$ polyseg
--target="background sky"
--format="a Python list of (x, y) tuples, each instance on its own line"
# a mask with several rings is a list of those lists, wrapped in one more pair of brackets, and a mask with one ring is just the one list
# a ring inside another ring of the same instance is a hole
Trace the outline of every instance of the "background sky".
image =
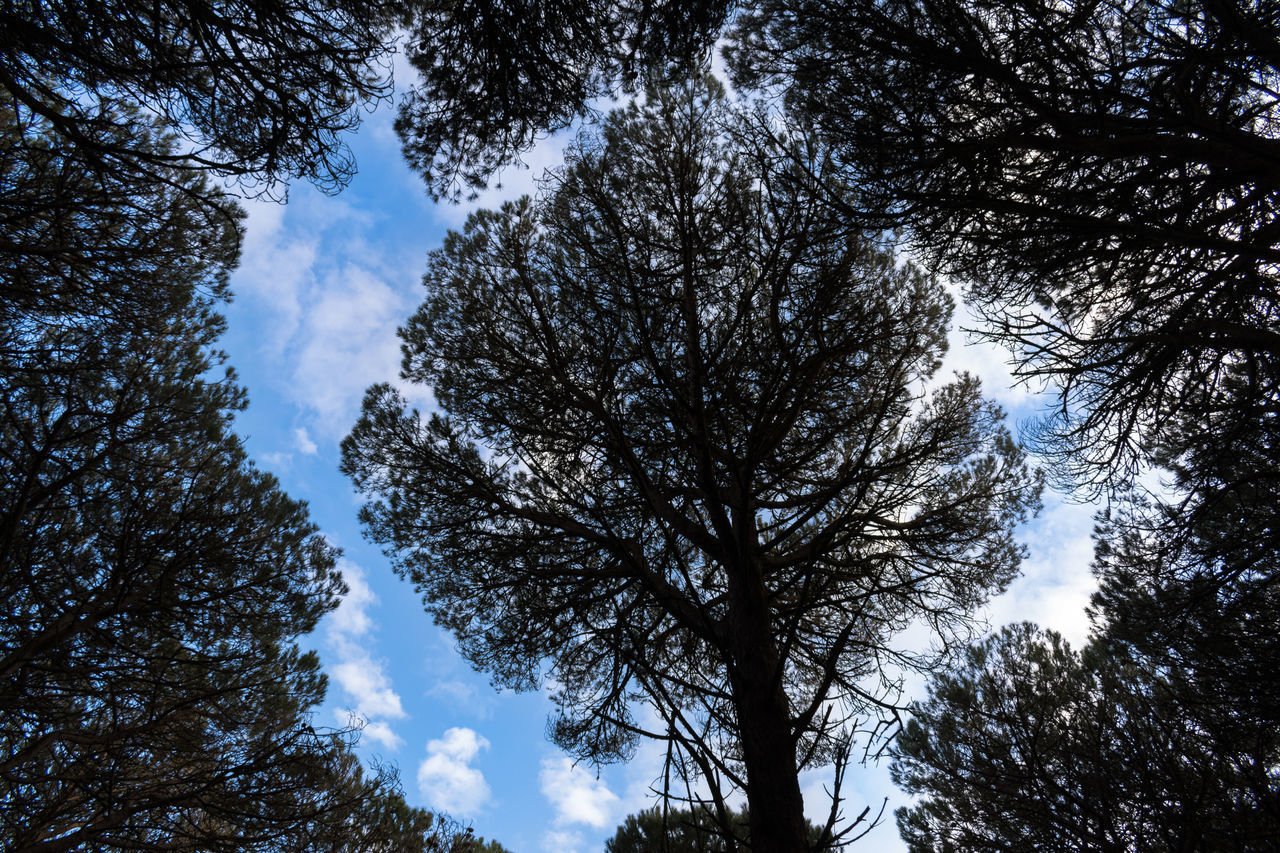
[[(276, 474), (291, 495), (309, 502), (313, 520), (345, 554), (340, 565), (352, 592), (308, 641), (320, 651), (331, 684), (320, 722), (344, 723), (353, 713), (366, 722), (359, 750), (366, 759), (397, 764), (409, 803), (446, 812), (517, 853), (586, 853), (600, 850), (625, 816), (654, 803), (650, 790), (661, 769), (661, 748), (650, 745), (628, 764), (599, 769), (573, 764), (544, 735), (551, 704), (544, 695), (498, 692), (454, 651), (451, 638), (432, 624), (411, 586), (397, 579), (379, 550), (363, 541), (355, 513), (362, 501), (338, 470), (338, 444), (354, 422), (366, 387), (398, 377), (399, 345), (395, 332), (421, 301), (420, 278), (429, 252), (439, 246), (447, 229), (460, 227), (469, 211), (532, 191), (543, 169), (558, 164), (565, 136), (546, 141), (526, 157), (529, 170), (507, 170), (503, 183), (467, 206), (434, 205), (403, 162), (391, 124), (394, 111), (383, 106), (351, 140), (360, 173), (343, 193), (329, 198), (304, 183), (293, 186), (287, 204), (251, 201), (242, 265), (231, 281), (235, 296), (223, 345), (250, 396), (250, 407), (236, 422), (259, 466)], [(1021, 577), (987, 612), (992, 626), (1028, 619), (1057, 630), (1077, 645), (1088, 633), (1084, 608), (1093, 585), (1089, 570), (1093, 508), (1048, 492), (1041, 515), (1020, 532), (1030, 551)], [(986, 391), (1005, 407), (1015, 428), (1032, 420), (1050, 401), (1011, 384), (1003, 351), (968, 342), (957, 328), (944, 371), (965, 369), (982, 377)], [(889, 798), (884, 823), (853, 849), (902, 851), (891, 812), (906, 799), (894, 790), (883, 765), (851, 769), (846, 782), (846, 815)], [(802, 779), (811, 819), (825, 820), (824, 778), (815, 773)], [(430, 390), (399, 385), (418, 407), (430, 408)]]

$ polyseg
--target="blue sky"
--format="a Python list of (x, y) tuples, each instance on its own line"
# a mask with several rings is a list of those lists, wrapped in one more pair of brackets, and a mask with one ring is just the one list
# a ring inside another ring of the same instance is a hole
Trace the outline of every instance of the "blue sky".
[[(629, 764), (601, 769), (575, 766), (545, 739), (545, 718), (551, 706), (543, 694), (498, 693), (455, 652), (449, 637), (430, 623), (413, 588), (397, 579), (378, 550), (364, 541), (355, 515), (361, 501), (338, 471), (338, 444), (354, 422), (365, 387), (397, 377), (400, 347), (394, 330), (417, 307), (427, 256), (469, 211), (529, 192), (542, 169), (559, 163), (560, 140), (546, 141), (527, 157), (532, 168), (503, 175), (505, 186), (466, 206), (435, 206), (403, 162), (391, 127), (392, 111), (386, 107), (372, 115), (352, 141), (360, 172), (344, 193), (329, 198), (306, 185), (294, 185), (287, 205), (251, 201), (242, 266), (231, 280), (236, 300), (228, 307), (229, 331), (222, 344), (250, 394), (251, 406), (236, 422), (259, 466), (275, 473), (292, 496), (309, 501), (314, 522), (345, 552), (342, 567), (352, 592), (309, 641), (320, 651), (331, 685), (321, 721), (343, 722), (354, 712), (367, 722), (360, 753), (398, 764), (409, 802), (446, 811), (517, 853), (600, 851), (624, 816), (653, 803), (649, 791), (660, 770), (661, 751), (647, 747)], [(1088, 631), (1083, 609), (1093, 585), (1088, 571), (1093, 509), (1049, 493), (1041, 516), (1020, 532), (1031, 552), (1022, 577), (988, 611), (992, 626), (1025, 619), (1059, 630), (1076, 644)], [(968, 344), (957, 330), (947, 368), (974, 371), (1016, 424), (1035, 416), (1047, 400), (1011, 386), (1002, 351)], [(890, 796), (885, 822), (854, 849), (900, 850), (891, 810), (903, 802), (882, 766), (851, 770), (846, 814)], [(821, 775), (803, 779), (812, 817), (825, 817)], [(419, 407), (431, 407), (429, 389), (401, 387)]]

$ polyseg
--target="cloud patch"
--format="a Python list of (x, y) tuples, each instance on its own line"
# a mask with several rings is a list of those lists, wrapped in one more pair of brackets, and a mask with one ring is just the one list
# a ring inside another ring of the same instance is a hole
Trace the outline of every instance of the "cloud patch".
[(305, 427), (294, 429), (294, 441), (296, 449), (305, 455), (315, 455), (318, 451), (318, 447), (315, 442), (311, 439)]
[(1078, 647), (1087, 639), (1090, 625), (1085, 609), (1097, 584), (1090, 570), (1094, 546), (1092, 535), (1096, 506), (1077, 503), (1050, 491), (1045, 497), (1045, 509), (1038, 518), (1024, 529), (1021, 538), (1028, 544), (1029, 554), (1023, 564), (1022, 573), (1005, 594), (991, 602), (989, 616), (993, 627), (1020, 621), (1030, 621), (1059, 632), (1074, 646)]
[(548, 853), (579, 853), (584, 842), (581, 833), (562, 829), (547, 830), (542, 839), (542, 849)]
[(471, 765), (480, 752), (489, 748), (489, 742), (475, 731), (464, 727), (454, 727), (445, 731), (442, 738), (430, 740), (427, 745), (427, 758), (418, 766), (417, 779), (420, 791), (431, 808), (445, 811), (456, 817), (474, 815), (486, 806), (491, 796), (491, 790), (481, 771)]
[(394, 331), (408, 312), (409, 306), (405, 299), (379, 275), (365, 267), (352, 264), (330, 274), (310, 294), (310, 304), (302, 320), (296, 366), (288, 393), (296, 403), (309, 409), (317, 416), (320, 432), (343, 431), (355, 418), (364, 390), (372, 383), (390, 379), (397, 375), (400, 359), (399, 343)]
[(543, 758), (539, 779), (542, 793), (556, 809), (556, 823), (561, 826), (574, 823), (581, 823), (602, 829), (615, 821), (615, 812), (620, 800), (602, 781), (566, 757)]
[(374, 658), (371, 651), (373, 624), (369, 609), (377, 604), (377, 598), (368, 585), (363, 570), (353, 562), (342, 558), (338, 565), (350, 590), (336, 611), (326, 618), (325, 633), (326, 645), (336, 658), (336, 663), (327, 670), (343, 692), (350, 713), (359, 717), (364, 724), (364, 736), (389, 748), (399, 748), (403, 743), (386, 721), (406, 717), (400, 697), (393, 688), (383, 661)]

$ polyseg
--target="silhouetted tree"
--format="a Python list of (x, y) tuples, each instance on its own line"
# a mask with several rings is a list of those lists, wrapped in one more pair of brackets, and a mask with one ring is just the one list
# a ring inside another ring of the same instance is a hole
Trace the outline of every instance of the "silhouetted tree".
[(1022, 376), (1055, 378), (1063, 393), (1059, 416), (1047, 435), (1065, 479), (1124, 482), (1179, 411), (1198, 410), (1204, 431), (1227, 430), (1241, 409), (1276, 406), (1280, 368), (1277, 208), (1280, 174), (1275, 82), (1280, 66), (1280, 18), (1274, 4), (1257, 0), (1147, 0), (1060, 4), (1031, 0), (766, 0), (742, 16), (732, 63), (739, 83), (776, 86), (833, 147), (860, 190), (846, 211), (873, 225), (907, 226), (915, 246), (947, 272), (967, 280), (973, 303), (985, 309), (991, 333), (1020, 349)]
[[(917, 850), (965, 849), (1263, 850), (1280, 831), (1280, 789), (1273, 770), (1280, 762), (1280, 693), (1274, 663), (1280, 653), (1280, 611), (1275, 580), (1280, 474), (1270, 461), (1276, 418), (1266, 411), (1232, 423), (1227, 445), (1201, 440), (1194, 453), (1168, 460), (1157, 446), (1153, 458), (1169, 467), (1168, 490), (1161, 496), (1131, 495), (1100, 520), (1095, 570), (1100, 584), (1091, 606), (1095, 635), (1079, 657), (1057, 639), (1024, 626), (1008, 630), (971, 654), (966, 671), (937, 678), (931, 698), (900, 740), (899, 779), (928, 800), (899, 815), (904, 834)], [(1199, 429), (1199, 415), (1185, 414), (1171, 430), (1189, 434)], [(1171, 444), (1187, 447), (1189, 435), (1176, 435)]]
[[(1275, 833), (1275, 788), (1262, 768), (1275, 767), (1277, 602), (1274, 595), (1280, 489), (1275, 420), (1280, 400), (1276, 212), (1280, 155), (1275, 128), (1279, 19), (1272, 4), (1253, 2), (1046, 3), (782, 0), (763, 4), (744, 18), (733, 62), (739, 81), (774, 85), (815, 124), (865, 192), (845, 209), (860, 221), (909, 227), (917, 247), (944, 270), (971, 280), (970, 293), (999, 337), (1021, 349), (1021, 373), (1059, 381), (1062, 405), (1045, 432), (1045, 449), (1058, 453), (1064, 479), (1122, 488), (1143, 464), (1165, 470), (1168, 490), (1154, 497), (1119, 493), (1120, 505), (1104, 525), (1098, 553), (1098, 651), (1068, 690), (1095, 703), (1120, 703), (1101, 735), (1151, 750), (1141, 761), (1076, 741), (1034, 742), (1025, 767), (1014, 754), (977, 767), (937, 746), (915, 789), (945, 793), (940, 804), (913, 811), (915, 839), (942, 845), (973, 797), (989, 841), (1002, 832), (1000, 810), (1043, 812), (1041, 839), (1058, 848), (1050, 816), (1076, 844), (1121, 844), (1134, 833), (1151, 832), (1152, 848), (1239, 849)], [(947, 700), (932, 705), (931, 719), (947, 714), (993, 750), (1020, 730), (985, 718), (982, 704)], [(1081, 800), (1010, 786), (988, 795), (1006, 772), (1014, 779), (1044, 777)], [(1038, 639), (1008, 643), (1008, 658), (1048, 655)], [(1080, 686), (1125, 669), (1135, 685)], [(1054, 705), (1046, 682), (1028, 689), (1027, 701)], [(1109, 803), (1116, 810), (1087, 818), (1071, 810)], [(1110, 783), (1119, 786), (1111, 801), (1093, 795)], [(1205, 815), (1199, 828), (1175, 808)], [(1081, 840), (1090, 827), (1113, 834)], [(955, 734), (938, 727), (938, 745)]]
[[(310, 712), (323, 698), (325, 681), (315, 654), (299, 651), (294, 640), (335, 605), (343, 584), (333, 569), (333, 550), (317, 535), (303, 508), (249, 462), (229, 423), (244, 397), (211, 348), (223, 322), (212, 310), (238, 255), (237, 211), (189, 171), (173, 170), (137, 187), (104, 180), (81, 149), (63, 147), (45, 122), (0, 111), (0, 547), (0, 839), (5, 850), (427, 850), (449, 838), (421, 812), (406, 808), (389, 773), (365, 774), (352, 750), (353, 730), (315, 730)], [(133, 145), (164, 153), (165, 141), (139, 123), (123, 131)], [(209, 198), (232, 215), (208, 216)]]
[[(23, 316), (42, 316), (54, 326), (70, 318), (113, 316), (112, 328), (125, 329), (135, 322), (144, 324), (174, 309), (175, 297), (166, 292), (147, 295), (142, 288), (163, 281), (165, 291), (174, 287), (162, 278), (169, 269), (185, 293), (195, 287), (216, 299), (227, 296), (225, 276), (208, 271), (233, 267), (238, 253), (241, 211), (199, 175), (164, 168), (155, 174), (102, 170), (93, 155), (73, 145), (65, 145), (50, 122), (31, 112), (0, 101), (0, 312), (12, 329)], [(124, 142), (139, 151), (171, 151), (161, 129), (138, 117), (116, 116), (127, 127), (118, 130)], [(18, 364), (16, 351), (8, 364)]]
[(510, 853), (499, 843), (476, 835), (471, 827), (462, 827), (454, 820), (446, 816), (407, 806), (399, 795), (380, 797), (366, 805), (360, 816), (359, 823), (333, 841), (339, 846), (332, 849), (345, 852), (376, 851), (380, 853), (405, 853), (409, 851), (428, 853)]
[(647, 79), (675, 68), (696, 70), (704, 62), (734, 4), (729, 0), (590, 2), (583, 0), (496, 2), (492, 0), (456, 0), (452, 2), (410, 3), (408, 57), (421, 76), (402, 106), (397, 125), (408, 161), (422, 173), (433, 196), (448, 199), (482, 188), (497, 169), (515, 163), (540, 135), (565, 128), (590, 112), (592, 100), (621, 92), (634, 93)]
[[(103, 170), (163, 179), (174, 168), (204, 170), (270, 185), (280, 178), (302, 177), (330, 190), (345, 184), (355, 170), (341, 133), (358, 125), (362, 108), (390, 94), (389, 56), (393, 48), (393, 27), (403, 19), (400, 3), (311, 0), (296, 2), (193, 0), (152, 4), (107, 0), (31, 2), (0, 1), (0, 94), (9, 110), (31, 114), (55, 135), (52, 146), (64, 151), (73, 146)], [(183, 143), (159, 148), (132, 134), (134, 110), (154, 116)]]
[(960, 671), (935, 675), (928, 700), (913, 707), (913, 717), (897, 740), (894, 779), (922, 800), (898, 811), (898, 824), (911, 851), (1016, 851), (1038, 849), (1093, 851), (1239, 851), (1264, 849), (1280, 831), (1280, 794), (1272, 772), (1280, 753), (1276, 726), (1258, 726), (1222, 710), (1184, 666), (1164, 666), (1102, 638), (1091, 642), (1079, 656), (1056, 635), (1024, 624), (1010, 627), (969, 651), (967, 664)]
[[(458, 637), (462, 652), (502, 684), (529, 690), (546, 667), (559, 686), (553, 738), (577, 756), (599, 761), (626, 757), (641, 734), (666, 739), (685, 768), (709, 782), (717, 815), (727, 821), (720, 783), (746, 790), (754, 849), (787, 852), (807, 848), (798, 774), (803, 768), (847, 760), (854, 718), (895, 708), (895, 670), (933, 666), (937, 656), (895, 647), (894, 635), (920, 621), (946, 646), (969, 629), (971, 612), (1014, 576), (1020, 555), (1010, 530), (1036, 501), (1036, 478), (971, 376), (935, 383), (952, 306), (939, 284), (845, 226), (820, 183), (793, 162), (811, 153), (799, 135), (786, 152), (729, 108), (713, 80), (648, 93), (646, 104), (613, 113), (598, 133), (584, 137), (543, 197), (476, 214), (434, 255), (426, 277), (427, 301), (403, 330), (405, 379), (430, 384), (443, 413), (424, 419), (387, 385), (370, 389), (361, 420), (343, 445), (343, 468), (374, 500), (361, 513), (370, 534), (423, 593), (429, 611)], [(648, 703), (663, 723), (647, 730), (632, 714), (636, 701)], [(814, 152), (806, 166), (824, 173), (823, 158)]]
[[(681, 809), (668, 810), (655, 806), (632, 815), (628, 815), (613, 837), (605, 842), (605, 853), (724, 853), (741, 849), (738, 844), (748, 837), (749, 818), (746, 808), (730, 811), (728, 831), (720, 823), (713, 812), (704, 807), (693, 810)], [(811, 849), (820, 849), (824, 829), (807, 822), (807, 837)]]

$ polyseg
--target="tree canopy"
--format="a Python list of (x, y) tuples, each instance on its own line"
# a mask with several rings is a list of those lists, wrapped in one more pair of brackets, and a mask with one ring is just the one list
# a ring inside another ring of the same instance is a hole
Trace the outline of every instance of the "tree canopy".
[[(658, 805), (626, 817), (612, 838), (605, 842), (605, 853), (725, 853), (739, 849), (738, 844), (748, 836), (749, 814), (745, 808), (730, 811), (728, 827), (722, 826), (710, 809), (665, 809)], [(812, 848), (818, 848), (822, 840), (823, 828), (807, 822), (807, 838)]]
[[(0, 2), (0, 87), (9, 109), (28, 113), (47, 126), (59, 150), (78, 149), (101, 170), (162, 179), (173, 169), (206, 171), (269, 186), (282, 178), (301, 177), (330, 190), (346, 184), (355, 166), (341, 134), (358, 126), (362, 108), (390, 95), (389, 61), (395, 24), (403, 20), (401, 3), (328, 0), (282, 3), (257, 0), (183, 0), (161, 4), (142, 4), (112, 0), (77, 2)], [(155, 118), (176, 140), (160, 149), (132, 133), (136, 110)]]
[[(727, 847), (743, 828), (723, 794), (746, 791), (757, 850), (834, 844), (840, 793), (818, 838), (805, 830), (796, 773), (834, 763), (838, 783), (860, 727), (891, 733), (899, 706), (895, 674), (944, 660), (897, 644), (904, 628), (923, 623), (944, 651), (969, 635), (974, 609), (1008, 582), (1018, 564), (1009, 529), (1034, 503), (1036, 480), (971, 377), (936, 377), (951, 306), (933, 279), (901, 260), (885, 231), (899, 229), (932, 270), (962, 280), (990, 335), (1014, 348), (1022, 377), (1057, 382), (1059, 405), (1040, 435), (1064, 482), (1107, 489), (1116, 502), (1100, 523), (1094, 639), (1079, 656), (1052, 635), (1017, 626), (972, 649), (962, 671), (940, 675), (899, 745), (897, 775), (925, 800), (899, 815), (913, 848), (1246, 849), (1277, 833), (1277, 506), (1277, 98), (1280, 14), (1261, 0), (1048, 3), (1032, 0), (800, 0), (498, 4), (482, 0), (119, 3), (0, 2), (0, 568), (1, 831), (14, 849), (468, 849), (480, 842), (399, 799), (393, 777), (360, 769), (348, 730), (316, 732), (309, 715), (324, 693), (317, 660), (295, 646), (343, 589), (306, 511), (249, 462), (229, 423), (244, 398), (213, 349), (242, 214), (205, 176), (264, 192), (298, 176), (335, 191), (355, 170), (341, 135), (388, 92), (397, 26), (420, 77), (397, 120), (406, 155), (437, 199), (475, 191), (542, 135), (593, 113), (593, 100), (696, 74), (726, 27), (733, 80), (777, 109), (736, 112), (708, 82), (660, 90), (584, 135), (540, 196), (476, 215), (431, 260), (426, 305), (404, 330), (406, 379), (431, 384), (445, 414), (424, 420), (386, 386), (372, 390), (343, 466), (374, 498), (363, 519), (475, 663), (517, 688), (549, 675), (560, 685), (553, 737), (581, 758), (624, 758), (640, 735), (668, 740), (670, 761), (712, 792), (687, 815), (714, 815)], [(1163, 495), (1127, 489), (1144, 465), (1167, 473)]]
[(568, 127), (576, 119), (590, 114), (592, 101), (621, 92), (633, 93), (648, 81), (674, 69), (693, 74), (703, 65), (734, 4), (725, 0), (629, 0), (605, 3), (580, 1), (495, 3), (491, 0), (457, 0), (447, 3), (411, 3), (407, 57), (420, 74), (408, 98), (401, 103), (398, 127), (409, 163), (421, 172), (433, 197), (454, 199), (484, 187), (497, 170), (516, 163), (539, 136)]
[[(172, 170), (136, 185), (106, 180), (83, 149), (65, 146), (48, 123), (25, 111), (0, 111), (0, 490), (0, 835), (10, 850), (428, 850), (467, 840), (441, 820), (404, 804), (391, 771), (364, 772), (352, 749), (355, 729), (316, 729), (312, 715), (326, 688), (317, 655), (299, 650), (295, 640), (335, 605), (343, 587), (330, 546), (318, 535), (304, 508), (249, 462), (229, 422), (245, 399), (212, 347), (223, 323), (214, 310), (239, 251), (236, 209), (188, 170)], [(133, 145), (167, 156), (169, 142), (140, 122), (121, 131)], [(208, 199), (232, 215), (209, 215)]]
[[(1193, 453), (1153, 457), (1168, 464), (1168, 491), (1161, 497), (1130, 495), (1099, 520), (1095, 569), (1099, 587), (1092, 600), (1093, 636), (1079, 656), (1054, 635), (1025, 626), (1011, 628), (971, 652), (965, 669), (935, 677), (928, 702), (912, 709), (915, 718), (898, 742), (897, 779), (923, 800), (899, 814), (899, 825), (913, 850), (1010, 850), (1050, 846), (1055, 849), (1262, 850), (1280, 831), (1280, 788), (1271, 769), (1280, 764), (1280, 692), (1275, 671), (1280, 623), (1275, 581), (1277, 470), (1270, 460), (1275, 418), (1265, 415), (1232, 423), (1229, 446), (1201, 440)], [(1176, 429), (1189, 434), (1199, 429), (1199, 412), (1181, 415)], [(1185, 434), (1172, 443), (1188, 447)]]
[[(1014, 347), (1020, 374), (1056, 381), (1061, 400), (1040, 435), (1066, 485), (1108, 488), (1113, 502), (1099, 530), (1094, 642), (1081, 659), (1031, 635), (995, 639), (957, 682), (940, 678), (915, 739), (904, 740), (904, 780), (933, 799), (901, 819), (916, 849), (1007, 849), (1075, 844), (1094, 849), (1146, 837), (1153, 846), (1253, 844), (1274, 830), (1275, 784), (1258, 771), (1274, 765), (1276, 675), (1262, 662), (1275, 656), (1276, 470), (1277, 343), (1275, 79), (1280, 20), (1265, 2), (1170, 2), (1063, 4), (961, 0), (889, 3), (782, 0), (760, 4), (740, 17), (730, 63), (739, 84), (772, 87), (790, 108), (808, 117), (862, 192), (844, 210), (857, 222), (906, 228), (915, 249), (939, 269), (966, 281), (969, 299), (985, 313), (986, 333)], [(1144, 466), (1161, 470), (1164, 488), (1149, 496), (1131, 486)], [(1071, 732), (1051, 737), (1044, 716), (1073, 702), (1081, 709), (1059, 715)]]
[(966, 283), (973, 303), (986, 309), (987, 331), (1019, 348), (1019, 372), (1060, 382), (1062, 407), (1047, 436), (1060, 452), (1058, 468), (1074, 486), (1084, 479), (1123, 484), (1179, 411), (1202, 411), (1206, 430), (1215, 431), (1254, 405), (1275, 406), (1278, 376), (1276, 206), (1280, 157), (1275, 128), (1280, 21), (1272, 4), (1260, 2), (1107, 2), (1067, 4), (973, 0), (766, 0), (741, 16), (731, 64), (743, 85), (774, 86), (817, 127), (850, 173), (860, 192), (847, 211), (864, 222), (908, 228), (915, 248)]
[[(815, 176), (826, 159), (800, 134), (782, 146), (729, 106), (714, 80), (649, 91), (645, 103), (612, 113), (599, 132), (583, 136), (542, 196), (476, 214), (434, 254), (426, 276), (427, 300), (403, 330), (405, 379), (430, 384), (443, 413), (424, 419), (387, 385), (370, 389), (358, 426), (343, 444), (344, 468), (374, 500), (361, 512), (370, 534), (423, 594), (429, 611), (457, 636), (463, 653), (505, 685), (530, 689), (547, 666), (559, 687), (552, 736), (574, 754), (598, 761), (627, 756), (638, 734), (667, 739), (690, 771), (709, 781), (721, 817), (720, 783), (747, 791), (753, 847), (796, 851), (807, 846), (797, 774), (802, 768), (847, 760), (853, 719), (895, 707), (894, 667), (928, 667), (936, 658), (892, 644), (906, 626), (922, 621), (945, 646), (966, 635), (974, 609), (1014, 577), (1021, 552), (1010, 531), (1036, 502), (1037, 480), (972, 377), (936, 380), (952, 305), (938, 283), (844, 225)], [(652, 728), (634, 715), (640, 700), (662, 719)]]
[(923, 798), (898, 812), (899, 827), (911, 851), (1122, 850), (1261, 850), (1280, 830), (1280, 798), (1270, 774), (1280, 750), (1275, 725), (1261, 726), (1247, 714), (1225, 713), (1187, 667), (1167, 667), (1099, 638), (1076, 654), (1055, 634), (1024, 624), (1011, 626), (969, 651), (965, 667), (935, 677), (927, 700), (913, 707), (913, 718), (897, 741), (893, 774), (900, 785)]

